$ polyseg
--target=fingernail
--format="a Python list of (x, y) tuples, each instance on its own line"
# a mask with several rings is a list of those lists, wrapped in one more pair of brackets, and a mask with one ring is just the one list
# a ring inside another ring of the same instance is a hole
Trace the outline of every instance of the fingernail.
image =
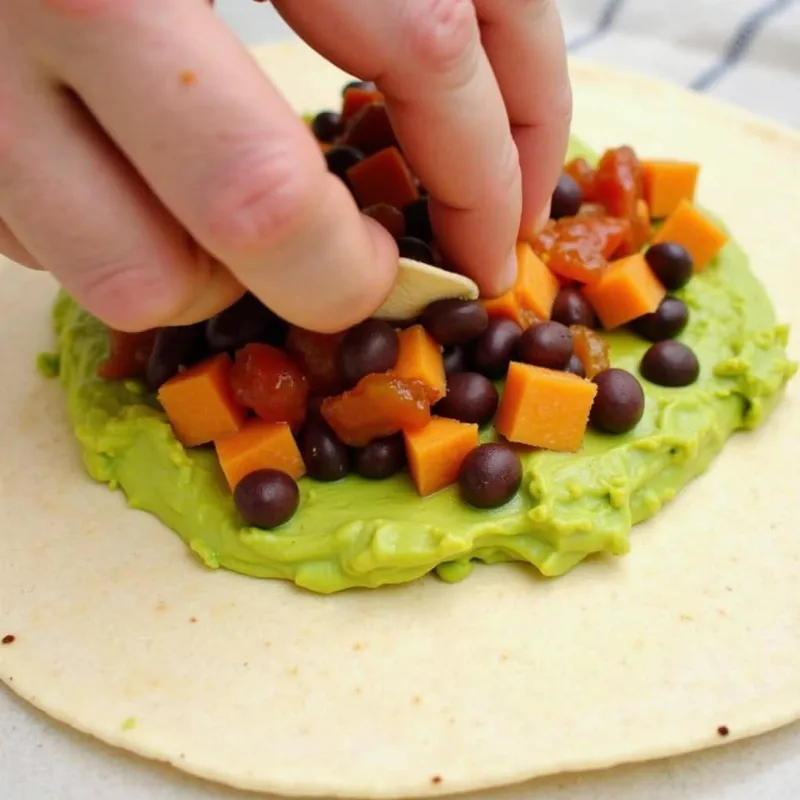
[(535, 234), (538, 235), (542, 230), (550, 219), (551, 207), (551, 200), (548, 200), (536, 221)]
[(499, 283), (500, 293), (504, 293), (512, 288), (516, 282), (518, 271), (518, 262), (516, 252), (516, 248), (514, 248), (509, 255), (502, 270)]

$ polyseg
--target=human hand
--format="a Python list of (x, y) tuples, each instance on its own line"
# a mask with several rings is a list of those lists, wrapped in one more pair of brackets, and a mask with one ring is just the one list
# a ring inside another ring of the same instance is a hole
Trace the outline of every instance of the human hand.
[[(130, 331), (202, 320), (234, 301), (246, 286), (279, 314), (299, 326), (325, 331), (343, 328), (371, 315), (392, 288), (398, 251), (387, 231), (361, 215), (342, 182), (328, 173), (317, 143), (230, 31), (201, 0), (0, 0), (0, 251), (30, 267), (48, 269), (85, 308), (116, 328)], [(571, 105), (562, 32), (554, 0), (412, 0), (378, 3), (368, 0), (275, 0), (274, 5), (299, 35), (339, 67), (379, 85), (407, 157), (427, 188), (437, 238), (446, 256), (490, 294), (504, 291), (514, 279), (513, 244), (534, 231), (555, 185), (566, 146)]]

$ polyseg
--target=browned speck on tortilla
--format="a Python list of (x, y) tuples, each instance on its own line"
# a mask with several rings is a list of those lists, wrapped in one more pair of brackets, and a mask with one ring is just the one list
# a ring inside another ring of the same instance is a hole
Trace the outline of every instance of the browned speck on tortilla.
[(728, 736), (730, 732), (728, 726), (722, 725), (717, 730), (718, 735), (722, 737), (726, 737)]
[(437, 775), (438, 776), (434, 776), (431, 780), (433, 784), (438, 784), (442, 783), (443, 779), (441, 776)]
[(2, 644), (5, 645), (9, 645), (15, 642), (16, 638), (14, 635), (9, 634), (9, 635), (4, 636), (2, 639)]

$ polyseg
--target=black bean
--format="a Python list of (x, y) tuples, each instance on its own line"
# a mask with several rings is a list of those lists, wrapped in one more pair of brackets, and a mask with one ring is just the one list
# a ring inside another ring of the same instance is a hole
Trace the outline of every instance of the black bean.
[(683, 343), (672, 340), (665, 340), (652, 345), (645, 354), (640, 365), (641, 374), (647, 380), (657, 385), (668, 387), (683, 387), (693, 384), (699, 377), (700, 367), (697, 357), (693, 351)]
[(566, 326), (579, 325), (592, 328), (596, 325), (596, 318), (591, 305), (579, 290), (571, 287), (564, 287), (559, 291), (554, 302), (551, 315), (551, 319)]
[(471, 363), (474, 370), (493, 380), (498, 380), (504, 378), (508, 370), (514, 349), (522, 333), (520, 326), (508, 319), (490, 319), (486, 331), (475, 344), (471, 353)]
[(364, 159), (364, 154), (355, 148), (343, 145), (339, 145), (331, 148), (325, 153), (325, 157), (328, 169), (332, 173), (336, 175), (344, 182), (349, 185), (346, 174), (348, 169), (355, 165)]
[(461, 466), (459, 476), (459, 485), (462, 498), (467, 503), (478, 508), (486, 509), (499, 507), (507, 503), (518, 493), (522, 480), (522, 466), (519, 458), (511, 448), (503, 444), (488, 443), (480, 446), (467, 455)]
[(409, 236), (402, 236), (397, 239), (397, 243), (400, 257), (432, 265), (435, 265), (435, 259), (432, 250), (426, 243), (419, 239)]
[(349, 450), (338, 438), (321, 416), (314, 415), (309, 418), (303, 430), (301, 450), (308, 476), (316, 480), (328, 482), (336, 481), (345, 477), (349, 468)]
[(481, 374), (473, 372), (463, 372), (451, 375), (447, 382), (447, 395), (435, 405), (433, 413), (439, 416), (451, 418), (467, 423), (485, 424), (493, 418), (497, 409), (499, 398), (498, 392), (492, 382)]
[(342, 90), (342, 96), (346, 93), (348, 89), (362, 89), (368, 91), (373, 91), (377, 88), (374, 83), (370, 81), (354, 80), (345, 84)]
[(457, 299), (443, 299), (432, 303), (424, 310), (419, 320), (431, 336), (442, 345), (449, 346), (467, 344), (480, 338), (487, 330), (489, 319), (485, 308), (479, 302)]
[(288, 325), (270, 310), (254, 295), (247, 293), (233, 305), (213, 317), (206, 323), (205, 334), (211, 352), (216, 353), (234, 351), (252, 343), (262, 343), (282, 346)]
[(663, 299), (656, 311), (642, 316), (631, 324), (632, 329), (642, 337), (652, 342), (656, 342), (676, 337), (682, 332), (688, 323), (689, 317), (689, 311), (687, 305), (680, 299), (668, 296)]
[(573, 354), (570, 358), (565, 370), (566, 372), (577, 375), (582, 378), (586, 377), (585, 367), (579, 356)]
[(276, 470), (259, 470), (248, 475), (239, 482), (234, 491), (234, 500), (238, 511), (248, 525), (266, 529), (278, 527), (289, 520), (297, 510), (300, 498), (298, 485), (294, 479), (286, 473)]
[(516, 348), (517, 359), (524, 363), (555, 370), (562, 370), (566, 368), (573, 353), (574, 347), (572, 334), (568, 327), (557, 322), (545, 322), (531, 327), (524, 331), (517, 343)]
[(593, 380), (597, 387), (597, 391), (590, 415), (590, 420), (593, 426), (608, 433), (621, 434), (632, 430), (642, 418), (645, 406), (645, 396), (641, 384), (630, 372), (617, 368), (611, 368), (599, 373)]
[(568, 174), (562, 173), (552, 196), (550, 218), (556, 220), (563, 217), (572, 216), (577, 214), (583, 201), (582, 191), (580, 185)]
[(369, 374), (387, 372), (395, 367), (399, 354), (399, 342), (397, 334), (393, 327), (384, 321), (369, 319), (350, 329), (345, 335), (340, 346), (340, 363), (343, 376), (348, 385), (353, 386), (362, 378)]
[(404, 211), (407, 234), (428, 244), (432, 243), (433, 237), (433, 232), (429, 212), (429, 201), (427, 197), (423, 197), (405, 207)]
[(443, 355), (445, 372), (448, 377), (454, 374), (466, 371), (468, 367), (467, 354), (463, 347), (457, 345), (445, 349)]
[(662, 242), (652, 246), (646, 251), (645, 259), (662, 284), (670, 291), (678, 290), (687, 284), (692, 277), (694, 266), (692, 258), (688, 251), (680, 244), (673, 242)]
[(340, 115), (333, 111), (321, 111), (314, 119), (312, 123), (312, 131), (319, 142), (330, 143), (338, 136), (341, 131), (341, 122)]
[(354, 466), (357, 473), (363, 477), (372, 480), (380, 480), (388, 478), (400, 471), (404, 466), (406, 458), (404, 441), (402, 435), (397, 435), (374, 440), (364, 447), (355, 451), (354, 458)]
[(145, 382), (150, 391), (157, 391), (164, 383), (177, 374), (181, 368), (189, 367), (202, 360), (206, 353), (204, 330), (204, 322), (191, 325), (162, 328), (156, 335), (155, 341), (146, 366)]

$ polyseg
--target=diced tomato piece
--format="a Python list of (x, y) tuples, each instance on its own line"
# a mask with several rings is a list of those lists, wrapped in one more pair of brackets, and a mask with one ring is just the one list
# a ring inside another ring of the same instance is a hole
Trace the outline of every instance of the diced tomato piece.
[(584, 202), (592, 202), (595, 198), (595, 192), (594, 188), (595, 172), (594, 168), (582, 156), (572, 160), (565, 166), (564, 171), (574, 179), (579, 185), (582, 191)]
[(583, 364), (587, 379), (591, 379), (601, 372), (610, 367), (609, 350), (608, 344), (599, 333), (590, 328), (580, 325), (571, 325), (570, 329), (573, 339), (574, 352)]
[(322, 415), (340, 439), (347, 445), (357, 447), (365, 446), (375, 439), (382, 438), (404, 431), (418, 430), (427, 424), (431, 417), (426, 387), (422, 382), (414, 380), (404, 380), (391, 373), (380, 373), (364, 376), (353, 389), (335, 397), (326, 398), (321, 405)]
[(630, 232), (630, 223), (626, 220), (603, 216), (563, 217), (541, 233), (534, 244), (534, 250), (540, 251), (542, 259), (559, 279), (591, 283), (598, 279), (607, 265), (607, 260), (621, 245)]
[(582, 217), (603, 217), (607, 215), (606, 209), (600, 203), (583, 203), (580, 207), (577, 216)]
[(372, 103), (380, 103), (384, 102), (384, 97), (382, 93), (376, 90), (357, 86), (346, 89), (344, 93), (340, 120), (342, 125), (346, 126), (349, 122), (363, 107)]
[(601, 252), (597, 239), (591, 235), (583, 238), (558, 240), (549, 254), (547, 264), (551, 271), (559, 278), (584, 283), (592, 283), (598, 280), (607, 266), (608, 262)]
[(234, 395), (238, 402), (251, 409), (263, 420), (273, 423), (288, 423), (295, 431), (304, 421), (307, 411), (309, 389), (307, 379), (287, 354), (277, 348), (264, 344), (254, 343), (246, 346), (237, 352), (230, 380)]
[(390, 147), (372, 155), (348, 169), (346, 175), (352, 190), (361, 208), (383, 203), (389, 204), (401, 209), (419, 199), (419, 192), (413, 175), (398, 148)]
[(108, 329), (110, 349), (107, 358), (98, 365), (98, 376), (105, 380), (119, 380), (138, 379), (143, 377), (145, 372), (147, 363), (154, 346), (157, 330), (150, 330), (138, 333), (129, 333)]
[(552, 220), (548, 220), (544, 227), (531, 243), (532, 248), (535, 254), (546, 262), (544, 256), (548, 254), (554, 245), (558, 237), (556, 229), (556, 221)]
[(356, 148), (366, 155), (370, 155), (389, 147), (397, 147), (398, 143), (384, 103), (377, 103), (373, 102), (363, 106), (351, 120), (340, 143)]
[(636, 219), (637, 201), (643, 197), (643, 180), (641, 164), (632, 148), (624, 146), (619, 148), (608, 150), (601, 158), (596, 171), (594, 182), (595, 200), (603, 205), (610, 216), (631, 220)]
[(625, 219), (610, 217), (606, 216), (601, 218), (593, 218), (591, 223), (595, 235), (599, 238), (601, 250), (604, 256), (609, 259), (627, 239), (630, 235), (631, 229), (631, 222)]
[(344, 389), (344, 381), (339, 368), (339, 348), (344, 334), (323, 334), (292, 326), (288, 333), (285, 345), (287, 352), (307, 378), (311, 394), (317, 396), (326, 396), (336, 394)]
[(652, 239), (653, 231), (650, 221), (649, 208), (644, 200), (637, 201), (637, 213), (635, 218), (630, 221), (630, 228), (629, 232), (625, 237), (619, 249), (615, 251), (614, 258), (621, 258), (638, 252)]

